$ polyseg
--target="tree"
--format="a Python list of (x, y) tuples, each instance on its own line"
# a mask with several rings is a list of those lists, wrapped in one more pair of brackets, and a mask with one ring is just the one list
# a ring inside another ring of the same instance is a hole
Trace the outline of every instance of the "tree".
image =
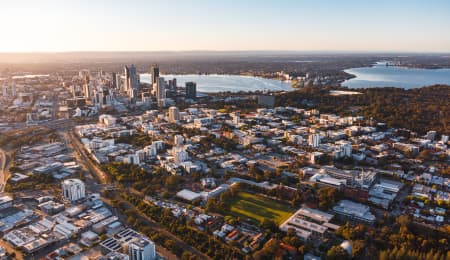
[(362, 224), (359, 224), (353, 227), (348, 223), (345, 223), (347, 224), (341, 226), (335, 233), (343, 237), (348, 240), (360, 239), (364, 239), (366, 230), (366, 226)]
[(337, 195), (337, 191), (335, 188), (329, 187), (324, 187), (318, 190), (319, 207), (323, 210), (326, 210), (332, 206), (335, 202), (335, 200)]
[(213, 212), (217, 211), (217, 206), (216, 208), (217, 203), (217, 199), (213, 198), (209, 198), (206, 204), (205, 210), (208, 212)]
[(267, 229), (273, 232), (275, 232), (279, 229), (278, 228), (275, 222), (272, 220), (265, 218), (261, 221), (261, 226), (265, 229)]
[(379, 255), (379, 260), (388, 260), (389, 258), (388, 252), (386, 251), (381, 251)]
[(396, 222), (402, 227), (408, 227), (411, 223), (411, 218), (407, 215), (402, 215), (400, 216), (396, 219)]
[(364, 250), (366, 245), (364, 240), (354, 240), (352, 244), (352, 257), (356, 259), (361, 259), (363, 256)]
[(297, 236), (296, 235), (296, 230), (293, 228), (288, 228), (287, 235), (289, 237)]
[(231, 225), (235, 225), (238, 224), (238, 220), (232, 216), (225, 216), (224, 218), (225, 222)]
[(167, 239), (164, 244), (165, 247), (169, 249), (172, 249), (174, 247), (175, 243), (176, 242), (170, 239)]
[(184, 251), (181, 256), (181, 259), (184, 260), (189, 260), (194, 259), (194, 257), (190, 252), (186, 251)]
[(262, 249), (258, 251), (253, 255), (255, 260), (272, 259), (274, 259), (273, 258), (279, 247), (279, 241), (275, 239), (271, 239), (266, 243)]
[(177, 189), (177, 186), (181, 183), (182, 177), (180, 176), (175, 175), (171, 175), (166, 179), (166, 183), (165, 183), (168, 189), (172, 190)]
[(337, 260), (350, 259), (350, 257), (344, 249), (340, 246), (333, 246), (327, 251), (326, 258), (328, 260)]

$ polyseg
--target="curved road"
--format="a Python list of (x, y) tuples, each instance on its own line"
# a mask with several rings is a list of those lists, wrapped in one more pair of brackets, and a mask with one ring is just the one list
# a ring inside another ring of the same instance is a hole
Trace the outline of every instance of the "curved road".
[(8, 160), (6, 152), (2, 149), (0, 147), (0, 192), (3, 192), (6, 185), (7, 178), (6, 173), (7, 175), (7, 170)]

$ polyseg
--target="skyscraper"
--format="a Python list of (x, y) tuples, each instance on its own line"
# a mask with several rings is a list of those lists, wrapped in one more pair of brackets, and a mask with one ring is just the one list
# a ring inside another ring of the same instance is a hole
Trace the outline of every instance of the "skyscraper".
[(79, 78), (83, 79), (87, 78), (85, 77), (90, 75), (90, 71), (86, 69), (79, 71)]
[(103, 79), (105, 77), (105, 73), (101, 68), (98, 73), (98, 77), (99, 79)]
[(134, 90), (139, 88), (139, 84), (140, 80), (139, 81), (139, 76), (136, 71), (136, 68), (133, 64), (129, 67), (125, 66), (124, 68), (125, 74), (125, 88), (124, 90), (128, 93), (130, 93), (130, 89), (134, 89)]
[(156, 96), (159, 103), (161, 100), (166, 98), (166, 83), (163, 77), (159, 77), (157, 82), (156, 85)]
[(85, 83), (83, 87), (84, 96), (86, 99), (90, 99), (92, 94), (92, 93), (89, 83)]
[(90, 78), (89, 74), (85, 75), (84, 78), (85, 84), (89, 84), (90, 82)]
[(121, 90), (122, 85), (121, 80), (122, 82), (120, 73), (117, 73), (116, 75), (116, 79), (115, 81), (117, 86), (116, 86), (118, 90)]
[(129, 85), (130, 72), (128, 67), (126, 65), (124, 68), (124, 74), (125, 78), (124, 83), (124, 91), (127, 92), (130, 86)]
[(177, 89), (177, 79), (175, 78), (174, 77), (172, 81), (173, 83), (173, 90), (176, 91)]
[(153, 64), (151, 67), (150, 72), (152, 78), (151, 79), (151, 83), (152, 85), (156, 83), (157, 83), (157, 79), (159, 76), (159, 68), (157, 64)]
[(112, 72), (111, 77), (112, 88), (117, 88), (117, 80), (116, 73), (114, 72)]
[(194, 82), (186, 82), (185, 84), (186, 98), (195, 99), (196, 97), (196, 83)]

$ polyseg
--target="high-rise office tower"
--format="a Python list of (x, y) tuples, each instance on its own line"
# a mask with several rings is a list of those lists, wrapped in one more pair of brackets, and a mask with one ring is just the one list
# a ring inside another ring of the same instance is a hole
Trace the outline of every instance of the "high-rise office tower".
[(116, 73), (114, 72), (112, 72), (111, 77), (111, 87), (113, 88), (117, 88), (117, 80)]
[(130, 88), (127, 93), (130, 98), (136, 98), (137, 92), (138, 92), (137, 89), (133, 88)]
[(118, 90), (121, 90), (122, 85), (122, 81), (120, 73), (117, 73), (116, 76), (116, 80), (115, 80), (117, 87)]
[(91, 89), (89, 85), (89, 83), (85, 83), (83, 87), (84, 97), (87, 99), (91, 98), (92, 93)]
[(73, 98), (77, 97), (76, 96), (76, 86), (75, 85), (71, 85), (70, 88), (70, 93), (71, 93)]
[(174, 78), (168, 81), (169, 83), (166, 90), (166, 96), (169, 98), (175, 98), (177, 93), (177, 83), (176, 78)]
[(90, 76), (89, 75), (85, 75), (84, 79), (85, 83), (85, 84), (89, 84), (90, 82)]
[(166, 82), (163, 77), (158, 77), (157, 83), (154, 85), (155, 91), (156, 96), (157, 100), (158, 107), (165, 107), (166, 103)]
[(166, 83), (164, 78), (163, 77), (159, 77), (157, 82), (156, 89), (156, 96), (158, 100), (165, 99), (166, 97)]
[(83, 79), (87, 78), (85, 77), (90, 75), (90, 71), (86, 69), (79, 71), (79, 78)]
[(124, 77), (125, 75), (124, 84), (124, 91), (127, 92), (128, 92), (129, 87), (129, 83), (130, 73), (129, 69), (126, 65), (124, 68)]
[(194, 82), (186, 82), (185, 84), (186, 98), (195, 99), (196, 97), (196, 83)]
[(104, 86), (101, 86), (96, 89), (96, 104), (102, 106), (110, 103), (110, 93), (108, 88)]
[(159, 76), (159, 68), (157, 64), (153, 64), (151, 67), (150, 71), (151, 77), (151, 83), (152, 85), (157, 83), (157, 79)]
[(136, 68), (133, 64), (129, 67), (130, 77), (132, 80), (133, 86), (134, 86), (138, 87), (136, 85), (139, 81)]
[(180, 120), (180, 113), (178, 108), (174, 106), (173, 106), (169, 108), (169, 118), (168, 118), (170, 123), (174, 123)]
[(130, 93), (131, 93), (131, 89), (135, 91), (139, 88), (140, 80), (139, 81), (139, 76), (136, 71), (136, 67), (133, 64), (129, 67), (125, 66), (124, 70), (125, 72), (125, 92)]
[(129, 242), (128, 247), (128, 251), (130, 259), (131, 260), (151, 260), (156, 259), (156, 255), (155, 246), (154, 242), (147, 239), (140, 238), (136, 238)]
[(177, 86), (177, 79), (175, 78), (173, 78), (172, 82), (173, 80), (173, 87), (176, 92)]
[(84, 182), (78, 179), (67, 179), (62, 182), (62, 187), (63, 197), (67, 200), (71, 202), (74, 202), (82, 199), (86, 197), (85, 191), (85, 187)]
[(105, 73), (101, 68), (98, 73), (98, 77), (99, 79), (103, 79), (105, 77)]

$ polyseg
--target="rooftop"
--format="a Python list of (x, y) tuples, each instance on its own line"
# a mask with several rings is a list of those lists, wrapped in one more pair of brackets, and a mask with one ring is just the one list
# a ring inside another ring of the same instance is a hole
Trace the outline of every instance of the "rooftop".
[(333, 211), (334, 211), (339, 214), (350, 216), (361, 220), (372, 222), (376, 220), (375, 216), (370, 212), (370, 207), (366, 205), (350, 201), (351, 200), (341, 200), (333, 207)]
[(8, 195), (1, 194), (0, 197), (0, 204), (8, 203), (9, 202), (13, 201), (13, 198)]
[(200, 194), (186, 189), (182, 189), (184, 190), (179, 191), (176, 195), (181, 198), (186, 200), (191, 201), (200, 198), (201, 196)]

